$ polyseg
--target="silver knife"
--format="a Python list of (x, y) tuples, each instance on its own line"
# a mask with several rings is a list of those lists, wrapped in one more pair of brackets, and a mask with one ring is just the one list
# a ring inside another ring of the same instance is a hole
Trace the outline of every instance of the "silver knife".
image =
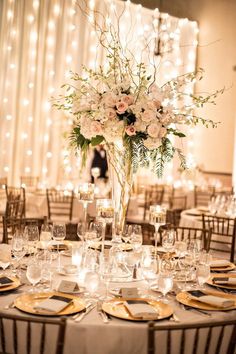
[(84, 317), (86, 315), (96, 306), (94, 304), (90, 304), (86, 309), (84, 312), (77, 314), (74, 316), (73, 317), (74, 321), (76, 322), (80, 322)]

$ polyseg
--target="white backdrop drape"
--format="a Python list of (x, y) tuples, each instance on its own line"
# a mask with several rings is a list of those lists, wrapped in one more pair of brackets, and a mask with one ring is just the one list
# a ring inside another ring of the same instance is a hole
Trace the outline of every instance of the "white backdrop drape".
[[(162, 25), (158, 28), (158, 10), (152, 11), (126, 1), (76, 0), (1, 0), (0, 5), (0, 102), (0, 177), (7, 176), (9, 184), (19, 185), (20, 176), (29, 175), (39, 176), (42, 185), (55, 185), (59, 183), (64, 184), (68, 181), (76, 182), (79, 177), (79, 169), (80, 161), (68, 148), (67, 141), (64, 137), (64, 133), (70, 130), (72, 122), (71, 118), (53, 108), (50, 97), (59, 95), (61, 85), (69, 81), (69, 70), (80, 72), (83, 64), (94, 68), (97, 62), (104, 63), (105, 59), (104, 51), (97, 46), (97, 38), (90, 21), (93, 15), (93, 9), (98, 10), (105, 20), (117, 25), (117, 20), (122, 12), (122, 16), (119, 22), (121, 39), (127, 42), (137, 60), (141, 59), (150, 64), (150, 71), (153, 63), (158, 64), (158, 82), (163, 83), (178, 75), (195, 69), (197, 28), (197, 24), (186, 19), (176, 19), (166, 14), (162, 15)], [(162, 43), (171, 43), (171, 49), (165, 49), (165, 55), (161, 58), (153, 55), (158, 30), (162, 38)], [(89, 20), (81, 11), (80, 6), (88, 6)], [(142, 50), (148, 41), (150, 43), (149, 50)], [(188, 153), (191, 159), (192, 152), (190, 144)], [(169, 171), (174, 167), (170, 164)], [(187, 90), (193, 90), (191, 85)]]

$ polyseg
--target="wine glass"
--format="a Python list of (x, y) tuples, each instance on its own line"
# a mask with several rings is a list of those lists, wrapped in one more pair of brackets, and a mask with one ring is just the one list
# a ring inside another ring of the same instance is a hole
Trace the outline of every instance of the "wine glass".
[(159, 264), (159, 256), (151, 254), (149, 255), (146, 254), (142, 259), (141, 263), (141, 267), (143, 276), (147, 282), (148, 284), (148, 289), (150, 290), (151, 285), (155, 282), (156, 282), (158, 278)]
[(57, 243), (58, 262), (58, 268), (59, 272), (61, 269), (61, 261), (60, 257), (59, 246), (60, 242), (64, 240), (66, 236), (66, 228), (65, 223), (53, 223), (53, 238)]
[(4, 271), (5, 273), (6, 268), (10, 265), (11, 259), (11, 246), (7, 244), (1, 244), (0, 249), (0, 266)]
[(96, 204), (97, 208), (97, 220), (102, 223), (102, 253), (104, 253), (104, 246), (105, 238), (106, 224), (112, 222), (114, 218), (114, 210), (113, 203), (111, 199), (98, 199)]
[(81, 241), (82, 242), (82, 246), (84, 247), (85, 237), (85, 224), (83, 222), (79, 222), (77, 225), (77, 235)]
[(101, 277), (104, 282), (106, 286), (106, 298), (108, 298), (109, 286), (110, 281), (112, 278), (112, 263), (109, 257), (103, 255), (105, 254), (101, 253), (100, 258), (100, 267)]
[(34, 253), (36, 248), (39, 240), (39, 230), (37, 225), (27, 225), (24, 230), (24, 234), (27, 239), (28, 243), (28, 250), (30, 254), (32, 250)]
[(96, 249), (96, 243), (97, 243), (101, 240), (102, 236), (102, 232), (101, 223), (95, 222), (91, 222), (89, 225), (88, 231), (85, 232), (85, 239), (88, 246), (88, 247), (92, 247), (93, 245)]
[(83, 183), (78, 186), (78, 198), (81, 203), (82, 201), (83, 207), (83, 211), (84, 217), (83, 222), (84, 220), (84, 228), (86, 231), (87, 225), (87, 214), (88, 204), (93, 202), (94, 198), (94, 195), (95, 185), (91, 183)]
[(126, 225), (124, 231), (122, 235), (122, 238), (126, 245), (130, 240), (130, 239), (132, 232), (132, 225)]
[(142, 230), (141, 225), (133, 225), (132, 230), (132, 232), (130, 238), (130, 243), (132, 244), (134, 249), (136, 250), (140, 248), (142, 244), (143, 240), (142, 234)]
[(170, 252), (172, 250), (175, 243), (176, 234), (175, 230), (167, 230), (163, 232), (162, 237), (162, 247), (168, 252)]
[(205, 282), (209, 279), (210, 275), (210, 264), (204, 263), (206, 264), (200, 264), (197, 266), (196, 273), (197, 280), (200, 287), (200, 288), (204, 288), (204, 286)]
[[(24, 235), (23, 234), (21, 231), (17, 231), (14, 235), (12, 241), (12, 253), (14, 257), (16, 260), (16, 264), (18, 264), (20, 260), (24, 257), (27, 251), (27, 246)], [(17, 266), (16, 267), (17, 269)]]
[(162, 294), (162, 300), (163, 302), (167, 302), (168, 301), (166, 296), (168, 292), (172, 289), (173, 285), (173, 276), (171, 272), (166, 271), (162, 271), (159, 273), (158, 282), (158, 287)]
[(41, 263), (37, 261), (32, 261), (34, 262), (30, 262), (27, 267), (26, 276), (27, 278), (33, 286), (33, 287), (31, 290), (31, 292), (35, 292), (35, 286), (41, 279), (41, 272), (42, 274), (41, 267)]
[(157, 249), (158, 233), (160, 226), (165, 225), (166, 221), (166, 208), (160, 205), (151, 205), (150, 208), (150, 215), (149, 213), (150, 223), (152, 225), (154, 225), (155, 229), (155, 235), (154, 233), (155, 241), (155, 253), (157, 253)]

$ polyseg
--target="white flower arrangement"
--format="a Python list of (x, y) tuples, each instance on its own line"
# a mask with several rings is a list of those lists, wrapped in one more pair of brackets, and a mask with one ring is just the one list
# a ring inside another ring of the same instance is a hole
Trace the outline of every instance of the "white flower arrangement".
[[(171, 160), (176, 152), (179, 156), (181, 167), (186, 168), (184, 153), (173, 145), (170, 138), (171, 134), (183, 139), (185, 135), (181, 130), (181, 125), (195, 125), (200, 122), (206, 126), (216, 127), (217, 123), (194, 115), (194, 109), (202, 106), (206, 103), (213, 103), (218, 94), (224, 91), (220, 90), (206, 96), (188, 94), (183, 90), (184, 86), (202, 78), (202, 69), (178, 77), (168, 82), (161, 87), (157, 87), (155, 75), (150, 77), (145, 63), (136, 63), (130, 59), (130, 55), (126, 55), (115, 32), (111, 36), (112, 40), (106, 45), (108, 65), (106, 69), (99, 67), (97, 71), (84, 67), (82, 75), (72, 73), (71, 79), (75, 81), (75, 85), (63, 85), (67, 90), (67, 94), (59, 98), (55, 104), (57, 108), (69, 111), (73, 115), (74, 121), (73, 130), (70, 137), (72, 142), (76, 147), (80, 148), (85, 159), (89, 146), (95, 146), (102, 143), (108, 147), (117, 141), (122, 142), (127, 151), (126, 158), (129, 159), (134, 172), (141, 166), (152, 167), (158, 178), (162, 176), (165, 163)], [(187, 94), (191, 99), (191, 103), (187, 105), (182, 104)], [(99, 41), (104, 47), (104, 42)]]

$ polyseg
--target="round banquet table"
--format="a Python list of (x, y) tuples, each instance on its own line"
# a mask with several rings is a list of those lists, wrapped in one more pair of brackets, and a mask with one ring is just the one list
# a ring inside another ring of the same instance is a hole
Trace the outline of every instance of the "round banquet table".
[[(73, 320), (69, 315), (67, 319), (67, 325), (64, 354), (132, 354), (147, 354), (147, 329), (148, 327), (147, 322), (136, 322), (124, 320), (113, 317), (108, 324), (104, 324), (95, 307), (82, 321), (78, 323)], [(236, 310), (227, 311), (211, 311), (211, 318), (197, 312), (189, 311), (184, 310), (180, 304), (176, 300), (174, 295), (170, 295), (170, 304), (173, 308), (180, 321), (179, 324), (194, 324), (202, 322), (231, 320), (236, 318)], [(4, 310), (4, 307), (9, 304), (18, 296), (29, 290), (29, 285), (25, 284), (14, 292), (4, 293), (0, 295), (1, 300), (0, 305), (0, 311), (6, 311), (10, 313), (26, 315), (15, 308), (13, 309)], [(110, 287), (124, 286), (127, 287), (137, 287), (143, 289), (144, 294), (146, 286), (145, 281), (134, 281), (124, 283), (111, 283)], [(56, 273), (53, 277), (53, 287), (57, 286), (60, 281), (64, 279), (71, 280), (79, 280), (74, 276), (63, 276)], [(167, 324), (173, 327), (176, 323), (167, 319), (155, 322), (158, 324)], [(71, 257), (65, 256), (61, 256), (62, 264), (71, 264)], [(105, 290), (102, 284), (99, 293), (104, 294)], [(152, 291), (152, 295), (158, 297), (158, 293)], [(160, 350), (162, 344), (158, 343), (158, 349)], [(21, 351), (19, 353), (26, 354)], [(24, 276), (22, 279), (26, 279)]]

